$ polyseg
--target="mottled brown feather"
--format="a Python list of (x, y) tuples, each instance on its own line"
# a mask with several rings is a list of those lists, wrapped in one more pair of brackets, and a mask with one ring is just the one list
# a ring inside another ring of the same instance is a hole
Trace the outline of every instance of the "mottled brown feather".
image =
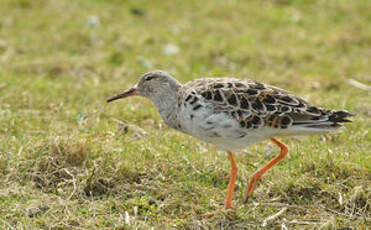
[(242, 127), (251, 128), (258, 128), (264, 126), (281, 129), (286, 129), (292, 126), (299, 125), (320, 125), (319, 121), (331, 121), (333, 126), (338, 122), (344, 122), (348, 121), (344, 117), (353, 115), (347, 112), (339, 113), (339, 111), (327, 110), (311, 105), (303, 99), (281, 89), (250, 80), (242, 80), (230, 78), (209, 78), (207, 79), (198, 79), (184, 85), (183, 90), (184, 97), (188, 98), (191, 92), (195, 92), (207, 102), (213, 105), (215, 112), (225, 112), (238, 121)]

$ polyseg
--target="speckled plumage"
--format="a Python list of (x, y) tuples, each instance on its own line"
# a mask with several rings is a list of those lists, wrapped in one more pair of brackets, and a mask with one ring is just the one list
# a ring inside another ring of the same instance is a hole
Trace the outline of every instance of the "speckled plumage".
[(228, 188), (226, 203), (226, 208), (232, 208), (231, 200), (237, 172), (237, 167), (231, 151), (245, 148), (252, 144), (269, 138), (282, 149), (280, 154), (253, 175), (247, 190), (245, 202), (252, 193), (262, 175), (270, 168), (286, 156), (288, 152), (288, 148), (273, 137), (280, 136), (316, 134), (329, 132), (343, 127), (341, 123), (351, 121), (346, 118), (355, 115), (343, 110), (329, 110), (311, 105), (303, 99), (281, 89), (247, 79), (243, 80), (232, 78), (207, 78), (195, 80), (182, 85), (166, 72), (160, 71), (154, 71), (143, 75), (136, 85), (123, 93), (109, 99), (108, 102), (129, 96), (138, 95), (146, 97), (152, 100), (166, 124), (178, 130), (215, 145), (227, 152), (232, 165), (231, 178)]
[(177, 95), (178, 108), (174, 110), (178, 116), (173, 116), (175, 120), (168, 123), (176, 124), (174, 128), (206, 141), (214, 144), (223, 149), (228, 150), (241, 149), (247, 147), (251, 144), (274, 136), (291, 135), (297, 135), (323, 133), (343, 127), (339, 122), (349, 122), (345, 117), (353, 115), (345, 111), (340, 111), (328, 110), (311, 105), (304, 100), (281, 89), (250, 80), (243, 80), (231, 78), (206, 78), (192, 81), (179, 88)]

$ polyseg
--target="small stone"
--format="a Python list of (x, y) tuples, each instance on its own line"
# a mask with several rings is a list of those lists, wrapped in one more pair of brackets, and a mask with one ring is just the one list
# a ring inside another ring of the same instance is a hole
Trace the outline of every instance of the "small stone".
[(164, 47), (163, 51), (166, 55), (170, 56), (178, 54), (180, 51), (179, 47), (173, 44), (168, 44)]
[(97, 16), (90, 16), (88, 19), (88, 24), (91, 26), (98, 26), (100, 23), (100, 18)]
[(26, 210), (28, 216), (30, 217), (34, 217), (38, 216), (42, 214), (49, 209), (49, 207), (45, 205), (39, 204), (31, 204)]

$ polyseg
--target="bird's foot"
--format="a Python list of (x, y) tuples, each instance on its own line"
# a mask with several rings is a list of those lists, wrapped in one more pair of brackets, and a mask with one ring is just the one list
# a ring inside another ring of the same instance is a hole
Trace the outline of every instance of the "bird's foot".
[(212, 212), (207, 213), (202, 216), (205, 218), (210, 218), (214, 216), (218, 213), (224, 211), (229, 211), (234, 209), (234, 206), (231, 204), (232, 203), (227, 201), (225, 204), (225, 208), (224, 210), (218, 209)]
[(218, 214), (226, 214), (234, 211), (234, 207), (232, 206), (227, 207), (227, 206), (226, 204), (225, 209), (218, 209), (212, 212), (207, 213), (202, 216), (206, 219), (213, 217)]

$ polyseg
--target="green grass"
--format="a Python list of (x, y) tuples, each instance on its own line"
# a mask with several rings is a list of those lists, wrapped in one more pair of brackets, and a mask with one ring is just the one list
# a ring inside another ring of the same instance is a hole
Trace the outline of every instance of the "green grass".
[[(152, 227), (156, 229), (221, 229), (262, 228), (317, 229), (350, 228), (365, 229), (370, 226), (371, 150), (371, 93), (350, 85), (347, 80), (354, 79), (367, 85), (371, 85), (371, 2), (367, 0), (314, 0), (189, 1), (59, 0), (2, 0), (0, 10), (0, 228), (53, 228), (100, 229), (104, 228), (145, 229)], [(252, 173), (271, 159), (278, 149), (269, 142), (260, 143), (236, 155), (239, 171), (234, 197), (235, 211), (219, 211), (213, 218), (203, 219), (203, 214), (223, 207), (230, 169), (226, 154), (217, 151), (214, 147), (165, 126), (150, 101), (142, 98), (133, 98), (107, 105), (105, 99), (134, 84), (140, 75), (152, 69), (162, 69), (170, 72), (181, 82), (208, 76), (233, 76), (253, 79), (284, 88), (304, 97), (314, 104), (335, 109), (346, 109), (358, 114), (345, 130), (323, 136), (314, 136), (304, 140), (281, 138), (291, 149), (288, 157), (266, 174), (252, 197), (246, 205), (242, 201), (245, 188)], [(168, 43), (177, 46), (180, 53), (169, 55), (163, 51)], [(96, 25), (87, 23), (92, 16), (99, 17), (100, 23)], [(280, 211), (280, 215), (272, 220), (264, 221)]]

